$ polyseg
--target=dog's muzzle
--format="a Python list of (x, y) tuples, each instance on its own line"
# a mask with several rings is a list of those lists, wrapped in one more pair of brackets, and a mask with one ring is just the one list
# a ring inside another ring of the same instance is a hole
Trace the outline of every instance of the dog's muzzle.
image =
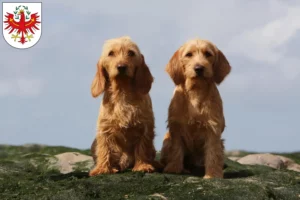
[(119, 74), (125, 74), (127, 70), (127, 65), (118, 65), (117, 68)]
[(194, 68), (195, 73), (196, 71), (197, 76), (202, 76), (204, 72), (204, 67), (200, 65), (196, 65)]

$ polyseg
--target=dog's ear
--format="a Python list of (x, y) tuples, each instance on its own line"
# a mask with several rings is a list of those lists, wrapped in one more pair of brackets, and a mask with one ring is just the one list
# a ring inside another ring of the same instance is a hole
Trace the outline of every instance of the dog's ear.
[(220, 84), (224, 79), (230, 72), (231, 71), (231, 67), (227, 59), (223, 53), (219, 50), (217, 50), (217, 59), (214, 65), (214, 81), (218, 84)]
[(102, 65), (101, 60), (99, 60), (97, 64), (97, 71), (94, 78), (92, 82), (91, 89), (91, 93), (94, 98), (98, 97), (100, 94), (104, 92), (106, 85), (107, 77), (106, 72)]
[(142, 61), (141, 65), (136, 68), (135, 77), (135, 85), (137, 92), (142, 93), (140, 94), (145, 94), (149, 93), (150, 90), (152, 85), (153, 80), (154, 80), (152, 75), (148, 67), (145, 62), (144, 57), (141, 53), (141, 63)]
[(179, 50), (177, 50), (172, 57), (166, 67), (166, 71), (170, 76), (175, 84), (175, 85), (179, 85), (185, 82), (184, 73), (181, 64), (179, 60)]

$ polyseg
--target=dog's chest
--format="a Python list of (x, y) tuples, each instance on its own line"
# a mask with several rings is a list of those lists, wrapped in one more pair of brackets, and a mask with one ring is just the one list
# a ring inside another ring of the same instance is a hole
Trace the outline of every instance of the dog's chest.
[(103, 122), (105, 121), (106, 122), (112, 126), (118, 127), (121, 128), (127, 128), (134, 127), (147, 122), (150, 120), (153, 120), (153, 114), (149, 108), (144, 102), (140, 102), (136, 103), (125, 101), (119, 101), (117, 102), (111, 102), (107, 104), (102, 105), (101, 111), (100, 112), (100, 116), (99, 120)]
[(129, 125), (140, 124), (142, 120), (143, 122), (142, 115), (142, 109), (138, 106), (133, 105), (125, 103), (120, 103), (115, 105), (112, 112), (111, 113), (111, 119), (121, 126), (128, 127)]
[(187, 119), (187, 123), (189, 127), (189, 132), (193, 132), (194, 129), (211, 130), (214, 132), (217, 132), (219, 128), (219, 120), (214, 111), (209, 103), (205, 102), (200, 102), (198, 97), (194, 99), (190, 99), (187, 110), (188, 110), (186, 118)]

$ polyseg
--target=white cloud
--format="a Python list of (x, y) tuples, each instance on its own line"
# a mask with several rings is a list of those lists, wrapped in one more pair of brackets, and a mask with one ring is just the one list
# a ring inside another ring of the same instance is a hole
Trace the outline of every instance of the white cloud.
[(274, 20), (268, 23), (263, 26), (255, 28), (256, 29), (246, 31), (234, 38), (229, 43), (228, 51), (234, 53), (242, 54), (254, 60), (267, 62), (273, 64), (277, 62), (283, 58), (284, 50), (283, 46), (295, 35), (300, 28), (300, 6), (298, 7), (288, 8), (288, 11), (286, 15), (280, 18)]
[(269, 22), (264, 25), (251, 30), (248, 30), (235, 37), (228, 43), (227, 52), (232, 53), (238, 55), (242, 55), (256, 61), (264, 62), (270, 66), (275, 68), (279, 68), (284, 77), (289, 80), (293, 80), (299, 75), (300, 71), (300, 60), (296, 58), (290, 57), (285, 54), (287, 48), (286, 44), (295, 36), (300, 29), (300, 6), (296, 6), (292, 7), (283, 7), (286, 11), (286, 15), (273, 20)]

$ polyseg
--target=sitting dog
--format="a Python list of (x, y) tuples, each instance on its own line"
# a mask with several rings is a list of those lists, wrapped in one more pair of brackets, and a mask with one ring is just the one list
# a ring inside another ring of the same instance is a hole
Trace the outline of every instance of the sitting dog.
[(225, 127), (225, 121), (223, 113), (222, 101), (216, 85), (221, 83), (231, 70), (231, 66), (222, 52), (213, 44), (207, 40), (194, 39), (187, 42), (176, 51), (170, 60), (166, 67), (166, 72), (169, 74), (176, 86), (168, 111), (168, 131), (165, 136), (161, 153), (161, 162), (164, 166), (164, 173), (179, 173), (188, 172), (194, 167), (199, 167), (204, 165), (205, 173), (204, 178), (223, 178), (224, 152), (223, 140), (220, 138)]
[(153, 80), (151, 73), (145, 62), (144, 57), (135, 43), (129, 37), (125, 36), (123, 37), (107, 40), (104, 45), (102, 53), (97, 65), (97, 71), (91, 86), (91, 92), (93, 97), (97, 97), (104, 92), (103, 100), (100, 109), (97, 124), (97, 134), (92, 146), (92, 152), (95, 163), (95, 167), (89, 172), (90, 176), (109, 173), (114, 173), (133, 167), (132, 171), (152, 172), (155, 170), (154, 163), (156, 152), (153, 144), (154, 136), (154, 117), (152, 109), (152, 103), (149, 94)]

